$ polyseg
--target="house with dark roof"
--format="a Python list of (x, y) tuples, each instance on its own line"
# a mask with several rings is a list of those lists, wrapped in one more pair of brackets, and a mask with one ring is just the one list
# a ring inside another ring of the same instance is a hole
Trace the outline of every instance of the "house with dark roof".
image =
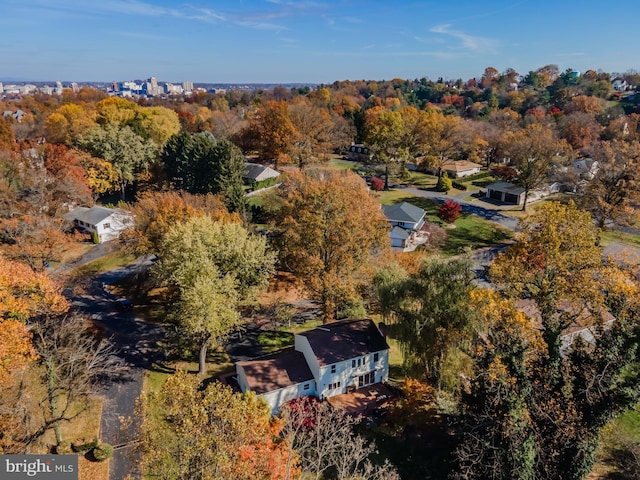
[[(487, 186), (485, 198), (496, 200), (506, 204), (510, 204), (522, 206), (525, 198), (525, 189), (521, 187), (508, 182), (496, 182)], [(528, 201), (531, 202), (538, 200), (553, 193), (557, 193), (560, 189), (560, 184), (556, 182), (554, 184), (530, 191), (528, 195)]]
[(426, 211), (407, 202), (403, 202), (395, 205), (383, 206), (383, 211), (392, 228), (390, 232), (391, 246), (405, 249), (413, 243), (418, 237), (417, 233), (425, 223)]
[(245, 164), (245, 170), (242, 177), (244, 182), (248, 185), (252, 185), (265, 180), (272, 178), (276, 178), (281, 174), (273, 169), (269, 167), (259, 164), (247, 162)]
[(125, 210), (95, 206), (90, 208), (84, 207), (77, 207), (65, 216), (65, 220), (82, 231), (89, 233), (96, 238), (97, 242), (101, 243), (112, 240), (117, 239), (121, 232), (133, 226), (134, 224), (133, 215)]
[(304, 396), (314, 396), (323, 399), (349, 392), (388, 380), (389, 366), (389, 347), (384, 336), (371, 319), (356, 319), (331, 323), (295, 335), (294, 348), (248, 361), (235, 363), (238, 383), (242, 392), (253, 391), (266, 400), (274, 413), (287, 401)]

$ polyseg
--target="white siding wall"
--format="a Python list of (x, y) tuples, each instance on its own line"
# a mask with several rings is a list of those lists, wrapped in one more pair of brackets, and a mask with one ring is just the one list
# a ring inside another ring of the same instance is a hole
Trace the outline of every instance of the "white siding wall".
[(320, 366), (318, 361), (315, 355), (312, 350), (307, 338), (301, 335), (295, 335), (294, 340), (294, 349), (304, 354), (306, 360), (312, 374), (317, 384), (318, 383), (320, 374)]
[(248, 384), (245, 373), (243, 367), (237, 364), (236, 365), (236, 371), (238, 379), (238, 383), (241, 390), (244, 394), (248, 389)]
[[(308, 396), (316, 396), (315, 380), (309, 380), (309, 381), (297, 384), (287, 387), (259, 395), (266, 400), (271, 409), (271, 413), (273, 414), (277, 413), (280, 407), (285, 403), (293, 399)], [(306, 384), (308, 387), (306, 391), (304, 388)]]
[[(331, 372), (331, 365), (321, 367), (320, 371), (320, 375), (317, 381), (317, 390), (319, 398), (324, 398), (345, 393), (348, 386), (358, 387), (358, 377), (375, 370), (375, 383), (388, 379), (388, 349), (378, 352), (378, 361), (374, 362), (374, 352), (357, 358), (335, 364), (335, 373)], [(329, 389), (329, 386), (340, 382), (340, 388)], [(360, 359), (360, 366), (358, 366), (358, 358)], [(355, 359), (355, 368), (352, 366)]]
[[(131, 215), (127, 213), (116, 211), (107, 218), (96, 225), (98, 235), (101, 242), (109, 241), (118, 238), (121, 232), (133, 225), (133, 219)], [(109, 224), (109, 229), (104, 227)]]

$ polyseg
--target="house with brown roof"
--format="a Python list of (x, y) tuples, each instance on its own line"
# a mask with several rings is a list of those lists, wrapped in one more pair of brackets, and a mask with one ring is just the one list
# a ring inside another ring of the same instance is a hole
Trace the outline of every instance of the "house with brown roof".
[[(460, 178), (480, 173), (481, 169), (481, 165), (467, 160), (446, 160), (441, 167), (441, 172), (446, 172), (449, 178)], [(430, 167), (425, 170), (434, 175), (438, 175), (438, 168)]]
[(265, 399), (274, 413), (287, 401), (304, 396), (315, 396), (322, 399), (349, 392), (388, 380), (389, 367), (389, 347), (384, 336), (371, 319), (356, 319), (331, 323), (295, 335), (294, 348), (248, 361), (235, 363), (238, 383), (242, 392), (253, 391)]

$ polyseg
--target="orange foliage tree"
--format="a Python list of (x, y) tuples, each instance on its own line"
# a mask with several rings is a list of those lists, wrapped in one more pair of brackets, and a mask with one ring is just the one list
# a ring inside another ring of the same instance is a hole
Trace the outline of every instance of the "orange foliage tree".
[(280, 441), (279, 435), (283, 427), (282, 421), (271, 417), (269, 407), (253, 394), (243, 395), (233, 392), (229, 387), (213, 381), (205, 388), (200, 383), (200, 378), (180, 372), (168, 379), (159, 394), (152, 397), (148, 401), (157, 402), (162, 413), (162, 425), (153, 424), (151, 418), (147, 416), (142, 426), (143, 463), (148, 474), (159, 474), (164, 478), (197, 478), (214, 480), (228, 478), (239, 480), (290, 479), (298, 478), (300, 471), (295, 462), (291, 463), (286, 444)]
[(359, 176), (353, 173), (324, 170), (309, 170), (302, 173), (290, 173), (282, 189), (282, 207), (276, 215), (277, 219), (275, 224), (279, 233), (278, 243), (283, 264), (292, 270), (305, 289), (320, 300), (326, 322), (335, 319), (338, 309), (358, 300), (357, 288), (359, 275), (375, 253), (386, 247), (388, 241), (386, 220), (378, 204), (368, 191), (365, 183)]
[(230, 214), (221, 197), (213, 194), (195, 195), (184, 192), (155, 192), (149, 191), (142, 194), (132, 209), (135, 220), (135, 227), (134, 231), (127, 233), (127, 238), (136, 238), (132, 244), (136, 253), (143, 254), (158, 253), (160, 244), (169, 229), (178, 223), (183, 222), (192, 217), (207, 215), (214, 221), (225, 223), (242, 223), (237, 213)]

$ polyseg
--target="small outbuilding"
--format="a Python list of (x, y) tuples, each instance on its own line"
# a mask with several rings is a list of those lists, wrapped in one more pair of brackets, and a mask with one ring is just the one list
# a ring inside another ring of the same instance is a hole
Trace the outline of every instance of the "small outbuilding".
[(280, 176), (279, 172), (267, 166), (259, 164), (247, 162), (245, 165), (245, 170), (242, 177), (245, 184), (248, 185), (254, 185), (265, 181), (270, 179), (274, 179)]

